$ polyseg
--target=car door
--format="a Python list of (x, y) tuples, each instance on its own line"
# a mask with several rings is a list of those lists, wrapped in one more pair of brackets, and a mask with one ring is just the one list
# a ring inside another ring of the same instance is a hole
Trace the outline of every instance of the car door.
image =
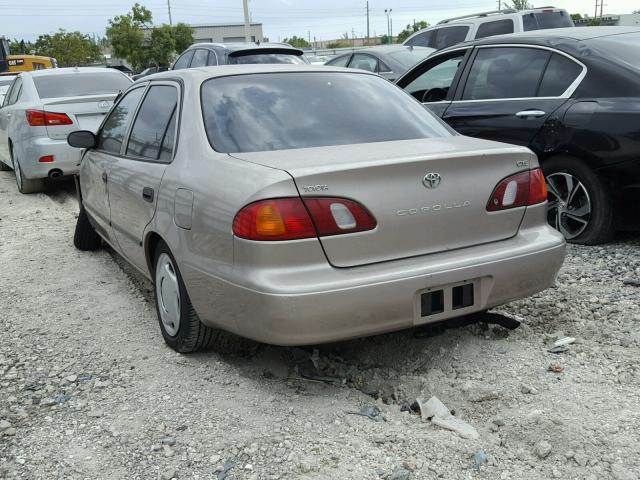
[(409, 93), (431, 110), (435, 114), (442, 117), (454, 98), (455, 92), (467, 60), (472, 51), (470, 47), (447, 52), (424, 61), (407, 72), (397, 81), (397, 85)]
[(0, 161), (12, 167), (12, 164), (8, 140), (9, 138), (9, 131), (14, 111), (14, 106), (16, 103), (20, 93), (22, 84), (22, 80), (19, 76), (15, 78), (6, 94), (4, 102), (0, 111)]
[(145, 228), (154, 216), (159, 187), (167, 165), (172, 161), (175, 141), (177, 120), (179, 113), (179, 86), (172, 82), (153, 82), (147, 91), (137, 112), (126, 143), (123, 147), (124, 154), (116, 160), (111, 170), (108, 181), (110, 212), (113, 232), (123, 254), (137, 267), (144, 270), (147, 266), (142, 243)]
[(120, 154), (125, 135), (137, 106), (145, 90), (145, 85), (127, 91), (112, 109), (104, 121), (97, 134), (96, 147), (86, 152), (82, 160), (80, 170), (80, 187), (83, 205), (101, 235), (106, 239), (116, 248), (118, 247), (114, 239), (111, 227), (108, 191), (108, 178), (110, 171)]
[(484, 46), (476, 49), (471, 65), (461, 83), (464, 87), (457, 90), (454, 100), (444, 113), (443, 119), (461, 134), (526, 146), (530, 145), (531, 141), (553, 112), (568, 100), (572, 86), (585, 69), (582, 64), (565, 55), (550, 49), (531, 46)]

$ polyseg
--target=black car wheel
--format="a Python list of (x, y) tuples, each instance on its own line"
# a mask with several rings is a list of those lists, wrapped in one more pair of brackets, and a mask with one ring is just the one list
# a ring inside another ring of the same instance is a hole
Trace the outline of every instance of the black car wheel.
[(548, 208), (548, 223), (561, 232), (567, 240), (573, 243), (588, 245), (595, 245), (610, 241), (614, 234), (613, 221), (612, 200), (606, 185), (592, 170), (577, 159), (565, 157), (557, 157), (544, 162), (542, 167), (547, 181), (549, 207)]

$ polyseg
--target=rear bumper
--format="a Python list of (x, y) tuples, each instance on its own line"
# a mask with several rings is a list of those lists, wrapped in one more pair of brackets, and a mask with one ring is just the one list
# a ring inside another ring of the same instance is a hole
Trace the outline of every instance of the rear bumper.
[[(528, 210), (518, 235), (508, 240), (437, 254), (359, 267), (338, 269), (325, 264), (322, 268), (310, 260), (306, 271), (290, 269), (283, 275), (275, 271), (277, 267), (261, 267), (253, 262), (241, 269), (239, 277), (223, 279), (203, 272), (194, 265), (180, 265), (192, 301), (203, 322), (262, 342), (283, 345), (315, 344), (377, 334), (456, 317), (483, 310), (534, 294), (551, 286), (564, 259), (565, 243), (561, 235), (540, 221), (546, 210), (545, 204)], [(444, 289), (446, 295), (453, 285), (472, 280), (476, 286), (475, 300), (472, 306), (456, 310), (445, 304), (445, 312), (427, 317), (420, 317), (420, 295), (427, 289)], [(246, 248), (243, 240), (235, 250)]]
[[(81, 151), (68, 145), (66, 140), (54, 139), (40, 136), (38, 137), (33, 137), (24, 143), (23, 151), (20, 157), (20, 163), (23, 174), (27, 179), (46, 178), (51, 170), (61, 170), (63, 175), (72, 175), (78, 173)], [(54, 155), (54, 162), (39, 162), (40, 158), (48, 155)]]

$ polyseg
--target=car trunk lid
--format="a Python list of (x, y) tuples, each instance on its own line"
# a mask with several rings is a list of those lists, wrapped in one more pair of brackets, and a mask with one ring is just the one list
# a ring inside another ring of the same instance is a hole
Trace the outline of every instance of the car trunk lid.
[(287, 171), (293, 178), (302, 197), (326, 196), (347, 198), (358, 202), (368, 209), (377, 220), (377, 228), (365, 232), (321, 237), (320, 241), (330, 263), (337, 267), (348, 267), (446, 251), (510, 238), (516, 234), (525, 211), (524, 207), (488, 213), (486, 206), (494, 188), (505, 177), (530, 168), (533, 156), (528, 149), (460, 136), (446, 138), (414, 140), (268, 152), (234, 153), (234, 157)]
[(58, 113), (63, 113), (67, 115), (73, 123), (68, 125), (47, 126), (47, 133), (50, 138), (55, 139), (66, 139), (67, 135), (73, 131), (78, 130), (89, 130), (95, 133), (100, 125), (104, 117), (113, 104), (116, 94), (102, 94), (98, 95), (43, 99), (42, 102), (44, 111)]

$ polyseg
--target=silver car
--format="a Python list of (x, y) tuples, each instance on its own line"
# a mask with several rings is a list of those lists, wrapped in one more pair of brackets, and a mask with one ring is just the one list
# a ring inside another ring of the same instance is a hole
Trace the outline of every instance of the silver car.
[(546, 223), (546, 188), (536, 157), (526, 148), (459, 136), (410, 96), (375, 74), (338, 68), (286, 65), (256, 65), (190, 69), (157, 74), (133, 85), (111, 111), (98, 132), (74, 132), (67, 138), (71, 145), (86, 149), (79, 173), (80, 212), (73, 243), (81, 250), (93, 250), (104, 240), (154, 282), (159, 323), (166, 343), (178, 351), (187, 352), (218, 343), (224, 330), (267, 343), (286, 345), (314, 344), (387, 332), (477, 312), (541, 291), (552, 284), (566, 252), (563, 237)]
[(0, 170), (14, 169), (19, 192), (32, 193), (42, 190), (44, 178), (53, 178), (78, 173), (79, 152), (68, 145), (65, 139), (69, 133), (80, 128), (96, 131), (118, 93), (130, 86), (131, 80), (119, 71), (102, 68), (63, 68), (23, 72), (13, 80), (0, 109)]

